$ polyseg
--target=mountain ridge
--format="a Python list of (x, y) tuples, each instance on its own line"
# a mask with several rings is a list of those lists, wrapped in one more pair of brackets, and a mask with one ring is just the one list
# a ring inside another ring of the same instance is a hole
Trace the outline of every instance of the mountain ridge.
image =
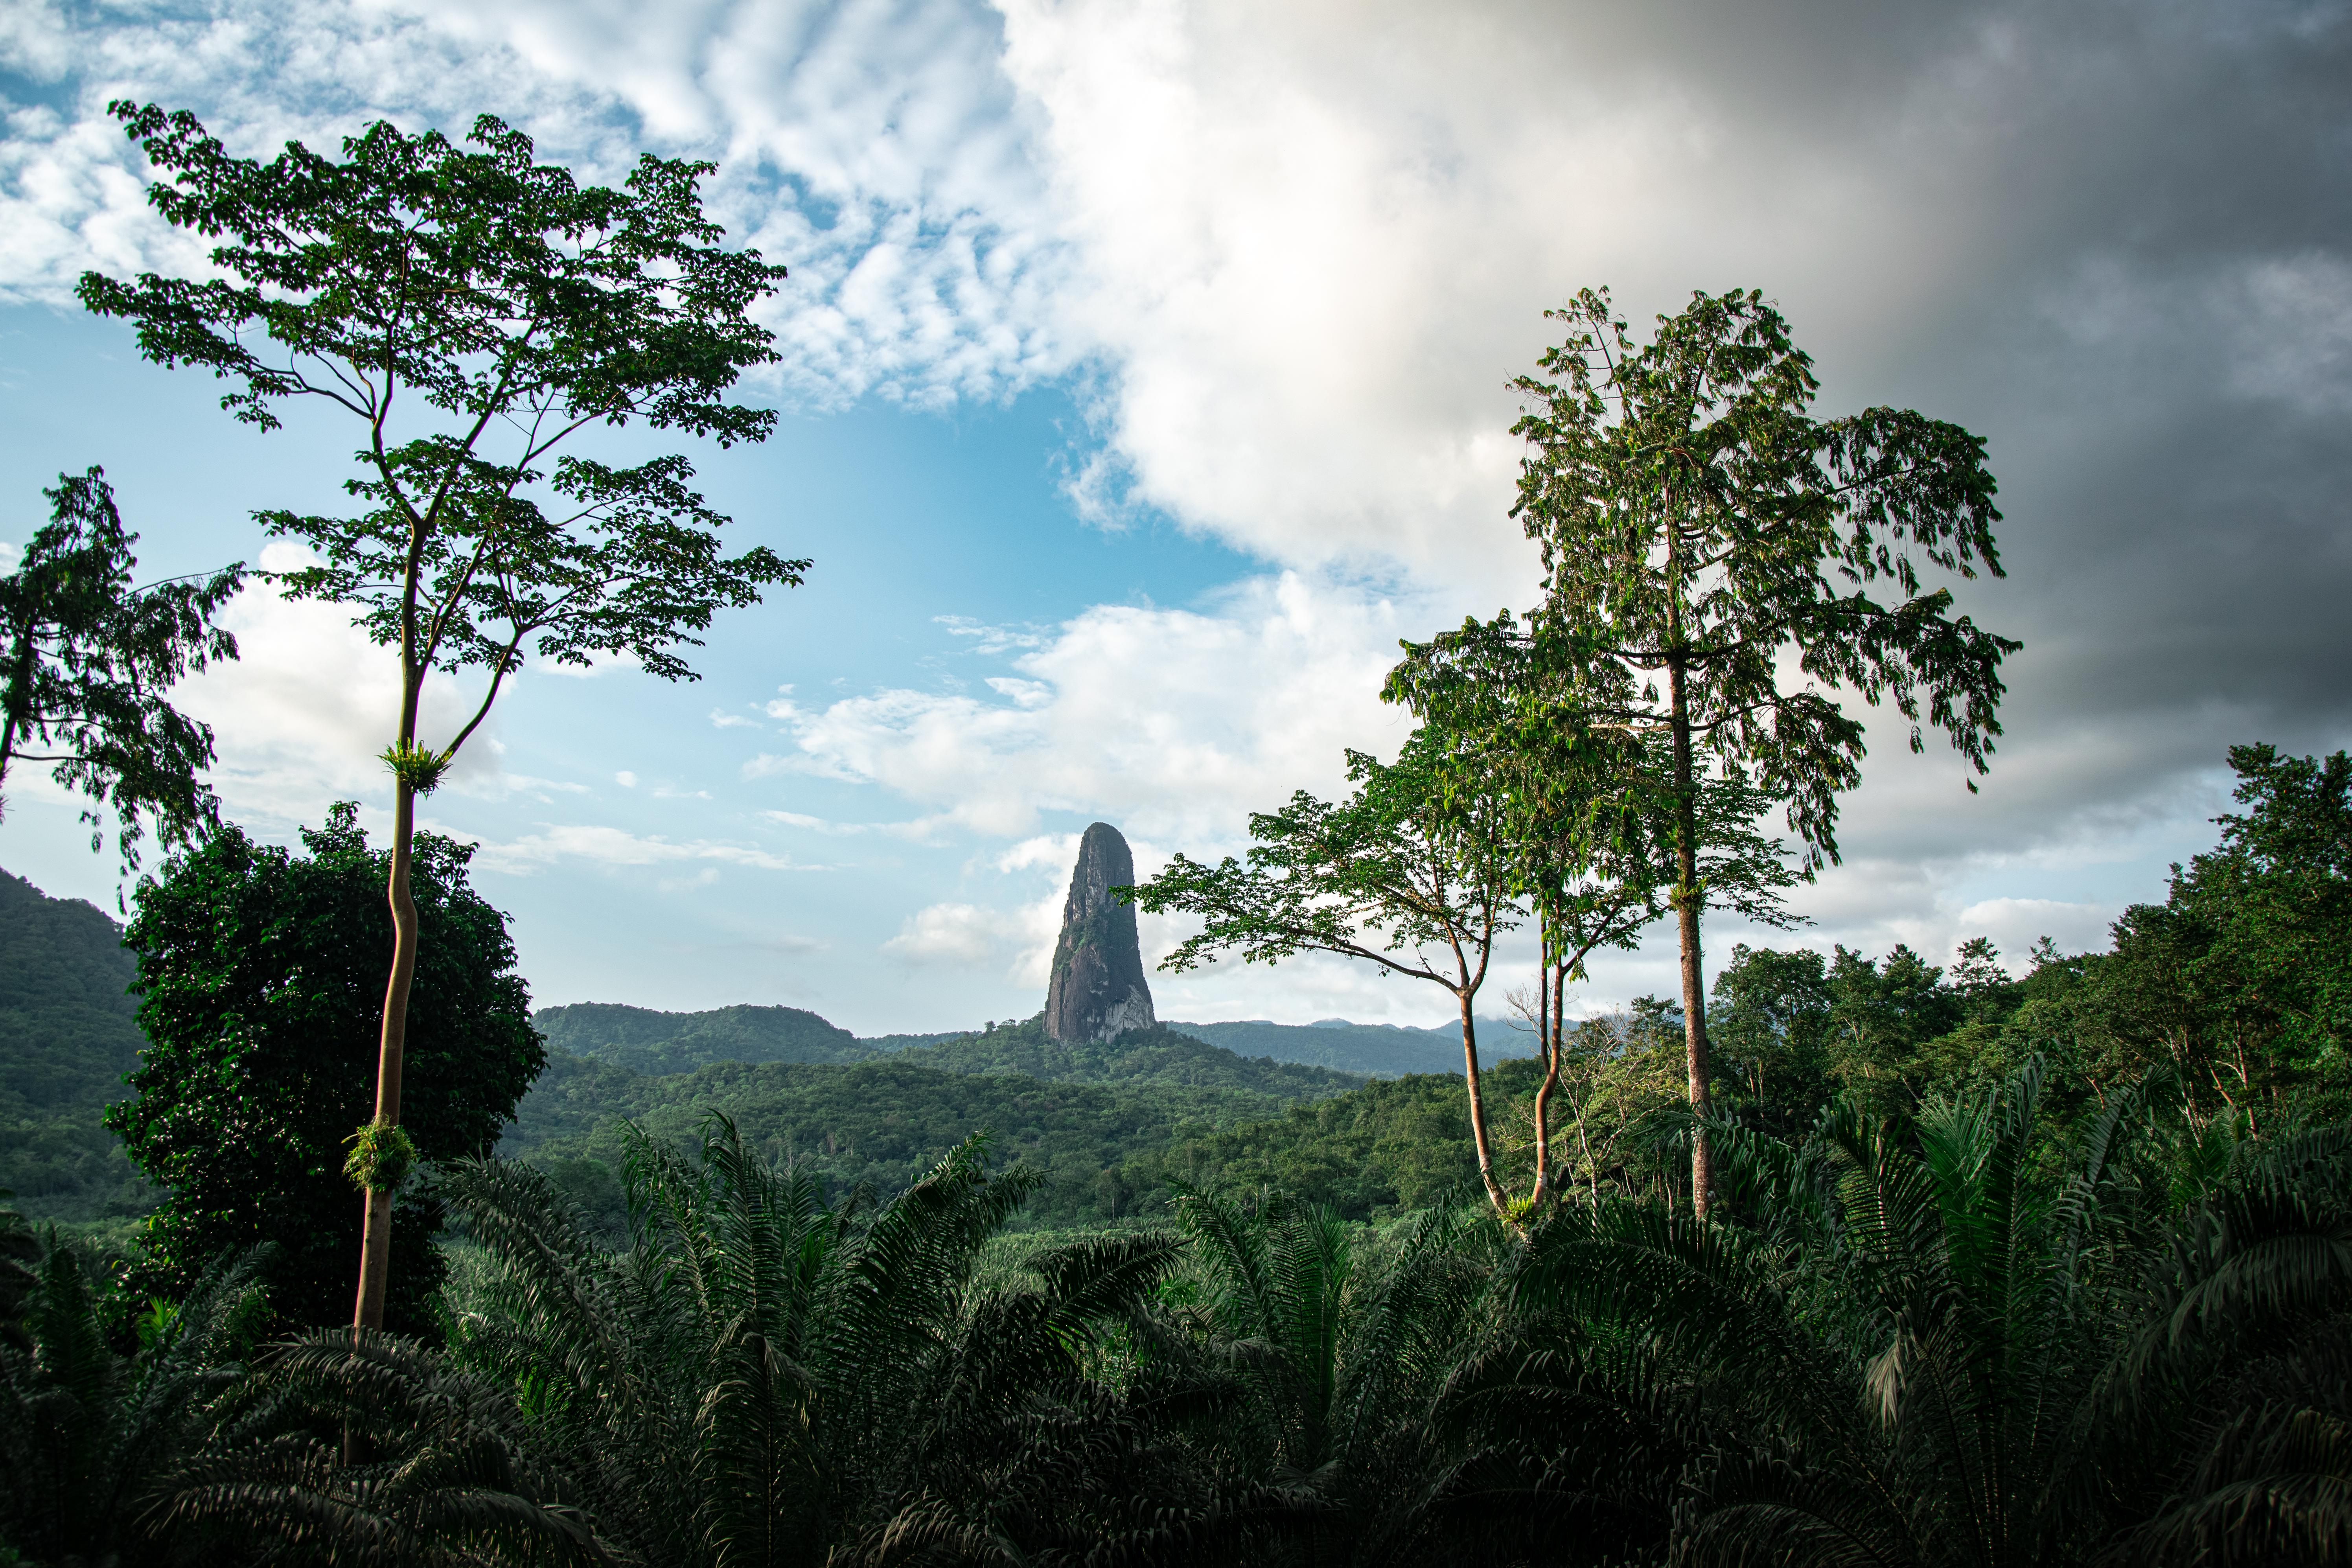
[(38, 1218), (75, 1220), (142, 1212), (152, 1195), (98, 1117), (103, 1106), (129, 1096), (122, 1079), (146, 1044), (135, 1020), (138, 1001), (126, 990), (136, 975), (136, 958), (121, 946), (122, 927), (86, 900), (51, 898), (21, 877), (0, 870), (0, 1187), (11, 1189), (21, 1210)]
[[(859, 1037), (804, 1008), (740, 1005), (697, 1012), (671, 1012), (612, 1003), (573, 1003), (541, 1008), (533, 1018), (553, 1049), (622, 1065), (649, 1076), (667, 1076), (721, 1062), (849, 1063), (874, 1060), (902, 1051), (931, 1050), (1023, 1026), (1008, 1021), (975, 1029)], [(1367, 1077), (1463, 1073), (1459, 1034), (1452, 1025), (1430, 1028), (1326, 1019), (1305, 1026), (1258, 1020), (1194, 1023), (1166, 1019), (1155, 1026), (1249, 1058)], [(1496, 1059), (1530, 1053), (1526, 1034), (1499, 1019), (1478, 1019), (1481, 1055)], [(989, 1070), (956, 1067), (933, 1058), (950, 1070)]]

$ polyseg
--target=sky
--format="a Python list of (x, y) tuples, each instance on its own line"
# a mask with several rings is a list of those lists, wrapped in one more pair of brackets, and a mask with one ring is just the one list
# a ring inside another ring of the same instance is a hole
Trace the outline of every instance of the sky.
[[(814, 560), (806, 584), (718, 620), (685, 685), (625, 668), (525, 671), (424, 814), (431, 828), (476, 842), (475, 884), (507, 912), (537, 1002), (803, 1005), (862, 1034), (955, 1027), (1035, 1012), (1078, 834), (1097, 818), (1123, 828), (1142, 868), (1243, 848), (1249, 812), (1341, 786), (1347, 748), (1392, 755), (1410, 722), (1376, 696), (1398, 641), (1534, 598), (1533, 552), (1507, 516), (1520, 456), (1508, 384), (1552, 341), (1543, 310), (1604, 283), (1637, 326), (1704, 289), (1757, 287), (1783, 309), (1822, 375), (1821, 414), (1908, 405), (1983, 435), (2000, 486), (2003, 580), (1956, 584), (1962, 611), (2019, 639), (1994, 770), (1972, 796), (1955, 756), (1879, 724), (1833, 868), (1795, 900), (1812, 924), (1785, 938), (1712, 926), (1711, 964), (1739, 939), (1948, 955), (1965, 938), (2095, 949), (2125, 905), (2162, 899), (2168, 866), (2212, 844), (2235, 742), (2332, 752), (2352, 727), (2352, 7), (2341, 3), (1452, 5), (747, 0), (239, 0), (169, 4), (5, 0), (0, 24), (0, 543), (24, 541), (59, 471), (105, 466), (150, 574), (293, 561), (250, 514), (334, 505), (353, 435), (311, 412), (265, 436), (233, 423), (208, 379), (142, 363), (127, 330), (73, 305), (80, 272), (196, 271), (203, 253), (145, 209), (143, 161), (104, 112), (116, 97), (192, 110), (238, 153), (334, 144), (374, 119), (455, 132), (494, 112), (586, 179), (618, 180), (641, 153), (712, 160), (711, 211), (792, 276), (762, 310), (782, 358), (742, 389), (781, 418), (753, 448), (601, 437), (603, 456), (686, 450), (734, 541)], [(226, 815), (274, 843), (349, 798), (383, 832), (394, 667), (335, 610), (250, 588), (230, 613), (245, 655), (177, 693), (217, 733)], [(1163, 1017), (1442, 1022), (1446, 995), (1331, 960), (1155, 977)], [(0, 867), (112, 909), (118, 879), (38, 773), (10, 780)], [(1675, 988), (1670, 931), (1594, 964), (1584, 1011)], [(1185, 932), (1147, 917), (1147, 963)]]

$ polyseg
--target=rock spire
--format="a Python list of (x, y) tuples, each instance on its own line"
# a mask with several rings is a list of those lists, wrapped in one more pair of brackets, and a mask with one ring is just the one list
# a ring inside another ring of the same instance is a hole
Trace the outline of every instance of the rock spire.
[(1153, 1006), (1139, 953), (1135, 910), (1109, 889), (1135, 882), (1132, 852), (1117, 828), (1098, 821), (1086, 829), (1074, 871), (1052, 968), (1044, 1023), (1047, 1036), (1059, 1040), (1097, 1041), (1156, 1024)]

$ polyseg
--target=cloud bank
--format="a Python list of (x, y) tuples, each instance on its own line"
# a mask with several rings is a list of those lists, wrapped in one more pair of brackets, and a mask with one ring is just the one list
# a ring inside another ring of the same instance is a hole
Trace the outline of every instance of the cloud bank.
[[(2352, 737), (2352, 11), (2333, 0), (1707, 5), (1318, 4), (705, 0), (677, 5), (225, 0), (137, 14), (26, 0), (0, 26), (0, 63), (22, 80), (0, 138), (0, 289), (13, 300), (55, 300), (79, 268), (192, 265), (142, 206), (137, 162), (100, 110), (113, 93), (191, 104), (241, 150), (339, 132), (372, 114), (450, 124), (488, 105), (534, 132), (549, 153), (614, 178), (640, 148), (719, 160), (712, 197), (735, 233), (795, 269), (773, 318), (789, 356), (771, 395), (807, 410), (873, 399), (943, 411), (1050, 384), (1078, 395), (1089, 418), (1066, 457), (1074, 514), (1106, 529), (1150, 521), (1215, 538), (1256, 565), (1223, 597), (1185, 607), (1080, 605), (1028, 626), (948, 626), (1003, 671), (973, 690), (880, 684), (824, 700), (787, 696), (746, 779), (694, 781), (754, 811), (790, 776), (873, 788), (919, 840), (1001, 847), (1097, 815), (1195, 853), (1236, 844), (1248, 810), (1336, 783), (1341, 748), (1393, 749), (1400, 720), (1372, 695), (1398, 637), (1529, 597), (1533, 562), (1507, 512), (1518, 456), (1507, 384), (1549, 341), (1541, 309), (1605, 282), (1637, 322), (1703, 289), (1756, 285), (1780, 302), (1821, 367), (1826, 410), (1912, 405), (1985, 434), (2003, 488), (2005, 580), (1963, 590), (1979, 621), (2024, 640), (1986, 795), (1882, 735), (1843, 832), (1849, 862), (1807, 895), (1822, 939), (1940, 946), (1979, 931), (2084, 943), (2164, 858), (2208, 842), (2222, 748), (2237, 740), (2332, 749)], [(359, 756), (304, 680), (351, 654), (328, 628), (256, 620), (246, 671), (217, 689), (234, 790), (259, 801), (346, 786), (340, 763), (300, 772), (300, 749)], [(1015, 866), (994, 889), (940, 889), (872, 937), (887, 962), (1022, 965), (1046, 872)], [(736, 843), (716, 822), (669, 847)]]

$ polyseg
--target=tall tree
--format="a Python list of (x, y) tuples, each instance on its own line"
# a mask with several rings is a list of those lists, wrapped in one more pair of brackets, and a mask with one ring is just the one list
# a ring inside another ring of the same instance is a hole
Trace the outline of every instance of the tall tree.
[[(1589, 712), (1596, 677), (1580, 659), (1582, 646), (1540, 616), (1523, 622), (1507, 610), (1490, 621), (1471, 620), (1426, 644), (1404, 643), (1405, 657), (1391, 673), (1382, 692), (1452, 738), (1439, 779), (1451, 792), (1494, 796), (1514, 896), (1527, 902), (1538, 927), (1538, 980), (1531, 1011), (1546, 1070), (1533, 1106), (1536, 1168), (1530, 1206), (1551, 1192), (1549, 1101), (1559, 1082), (1565, 1038), (1564, 988), (1602, 948), (1629, 949), (1665, 912), (1680, 870), (1672, 854), (1680, 816), (1647, 782), (1665, 773), (1664, 738), (1619, 724), (1593, 726)], [(1753, 826), (1763, 803), (1738, 776), (1698, 780), (1694, 818), (1700, 826), (1697, 861), (1702, 902), (1782, 930), (1799, 921), (1785, 911), (1783, 891), (1797, 880), (1778, 842)]]
[[(360, 475), (345, 487), (365, 510), (347, 518), (260, 512), (267, 531), (310, 545), (318, 563), (280, 579), (293, 595), (354, 605), (356, 622), (399, 653), (402, 698), (384, 759), (394, 778), (394, 827), (387, 889), (394, 936), (382, 1017), (373, 1127), (396, 1128), (401, 1115), (404, 1021), (418, 955), (418, 921), (410, 887), (415, 797), (432, 789), (527, 656), (583, 666), (600, 655), (630, 657), (664, 679), (696, 678), (678, 653), (721, 607), (757, 604), (766, 584), (797, 584), (809, 563), (759, 548), (725, 557), (715, 531), (726, 521), (688, 487), (692, 467), (678, 454), (619, 467), (555, 448), (592, 423), (680, 431), (727, 445), (764, 439), (776, 416), (724, 400), (741, 372), (778, 357), (750, 311), (785, 275), (753, 251), (729, 251), (701, 208), (698, 184), (714, 165), (645, 156), (621, 189), (578, 185), (567, 170), (534, 163), (531, 140), (488, 115), (475, 121), (467, 152), (433, 131), (412, 138), (381, 121), (344, 143), (340, 163), (293, 142), (268, 163), (234, 157), (190, 115), (120, 101), (110, 107), (163, 178), (149, 187), (150, 202), (169, 223), (215, 238), (211, 280), (83, 276), (79, 293), (91, 310), (135, 321), (142, 353), (161, 364), (200, 366), (236, 384), (222, 405), (242, 421), (270, 430), (288, 400), (310, 399), (361, 422)], [(354, 1324), (381, 1324), (392, 1213), (390, 1193), (370, 1192)], [(482, 671), (480, 701), (446, 743), (424, 740), (418, 724), (428, 676)]]
[(236, 640), (215, 618), (244, 581), (241, 563), (210, 574), (133, 586), (138, 535), (126, 530), (100, 468), (79, 476), (61, 474), (58, 488), (43, 491), (52, 503), (52, 521), (34, 532), (12, 573), (0, 583), (0, 789), (15, 762), (53, 763), (56, 781), (86, 795), (93, 853), (103, 845), (103, 807), (111, 805), (118, 826), (118, 850), (126, 872), (136, 868), (144, 817), (152, 816), (165, 849), (183, 847), (218, 824), (218, 798), (198, 774), (215, 756), (212, 729), (172, 708), (164, 693), (184, 674), (237, 656)]
[[(1546, 620), (1577, 647), (1584, 722), (1662, 736), (1676, 873), (1670, 897), (1678, 923), (1690, 1101), (1702, 1117), (1710, 1109), (1702, 949), (1701, 784), (1709, 773), (1740, 780), (1782, 808), (1811, 865), (1836, 859), (1837, 795), (1859, 782), (1865, 728), (1838, 694), (1895, 704), (1920, 750), (1922, 722), (1945, 731), (1969, 767), (1983, 772), (1999, 730), (2000, 665), (2021, 646), (1953, 616), (1950, 591), (1921, 587), (1920, 561), (1970, 578), (1979, 565), (1997, 575), (1995, 487), (1979, 437), (1912, 411), (1881, 407), (1827, 421), (1811, 416), (1818, 382), (1783, 318), (1755, 291), (1698, 295), (1637, 346), (1603, 290), (1586, 290), (1561, 311), (1569, 335), (1513, 384), (1527, 401), (1514, 432), (1528, 441), (1515, 514), (1542, 551)], [(1702, 1131), (1692, 1151), (1695, 1201), (1703, 1215), (1712, 1188), (1710, 1144)], [(1884, 581), (1900, 595), (1883, 605), (1871, 592)]]
[(1180, 973), (1236, 948), (1246, 962), (1272, 964), (1303, 953), (1322, 952), (1373, 963), (1382, 972), (1438, 985), (1454, 997), (1460, 1019), (1473, 1132), (1482, 1182), (1497, 1212), (1508, 1212), (1512, 1202), (1495, 1167), (1483, 1095), (1474, 1007), (1489, 971), (1496, 940), (1521, 919), (1510, 891), (1511, 870), (1497, 802), (1449, 790), (1442, 738), (1424, 729), (1411, 737), (1393, 765), (1350, 750), (1348, 777), (1360, 787), (1345, 801), (1332, 805), (1299, 790), (1282, 811), (1252, 815), (1248, 858), (1204, 865), (1178, 853), (1155, 879), (1129, 890), (1138, 909), (1201, 916), (1204, 929), (1178, 947), (1160, 966)]
[(2220, 816), (2221, 842), (2174, 870), (2165, 904), (2131, 906), (2115, 924), (2113, 952), (2092, 961), (2079, 1002), (2101, 1064), (2108, 1074), (2135, 1074), (2165, 1060), (2182, 1075), (2183, 1090), (2200, 1110), (2267, 1121), (2296, 1100), (2340, 1115), (2352, 1082), (2345, 1059), (2352, 1037), (2352, 756), (2294, 757), (2260, 744), (2231, 747), (2228, 758), (2240, 778), (2234, 798), (2250, 809)]
[[(141, 885), (125, 942), (139, 955), (140, 1025), (150, 1044), (129, 1081), (135, 1094), (105, 1112), (133, 1162), (167, 1196), (146, 1224), (135, 1289), (177, 1300), (217, 1260), (266, 1241), (275, 1246), (265, 1269), (278, 1312), (293, 1321), (323, 1326), (339, 1321), (361, 1216), (350, 1210), (350, 1131), (371, 1097), (381, 973), (391, 944), (379, 911), (388, 852), (369, 844), (348, 802), (302, 836), (302, 853), (255, 843), (233, 824)], [(415, 842), (415, 888), (428, 943), (418, 975), (410, 1046), (418, 1071), (404, 1125), (416, 1156), (437, 1163), (488, 1152), (545, 1060), (503, 916), (471, 889), (465, 870), (472, 847), (426, 832)], [(390, 1317), (404, 1331), (425, 1328), (444, 1263), (433, 1242), (443, 1208), (429, 1183), (384, 1181), (402, 1215)]]
[(1711, 997), (1710, 1037), (1717, 1054), (1718, 1072), (1735, 1082), (1753, 1119), (1780, 1133), (1793, 1132), (1811, 1121), (1830, 1095), (1833, 998), (1824, 955), (1803, 948), (1786, 952), (1736, 944), (1716, 980)]

